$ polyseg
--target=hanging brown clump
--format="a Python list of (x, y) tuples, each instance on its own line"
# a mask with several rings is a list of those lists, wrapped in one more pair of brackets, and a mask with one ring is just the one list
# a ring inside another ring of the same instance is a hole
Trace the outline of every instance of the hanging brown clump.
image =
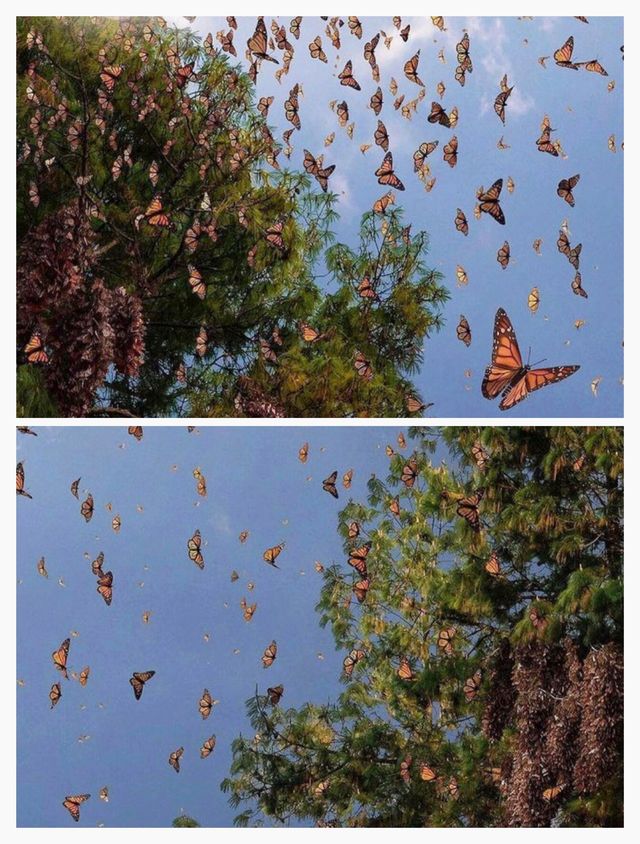
[(512, 674), (514, 667), (514, 661), (510, 643), (505, 637), (500, 643), (498, 652), (493, 662), (487, 683), (487, 693), (482, 722), (483, 733), (492, 741), (499, 741), (506, 725), (510, 722), (517, 695), (512, 679)]

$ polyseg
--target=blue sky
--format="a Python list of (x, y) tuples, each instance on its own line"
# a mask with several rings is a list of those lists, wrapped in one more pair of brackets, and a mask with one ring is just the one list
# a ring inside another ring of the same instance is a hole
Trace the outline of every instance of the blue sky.
[[(244, 703), (256, 690), (284, 683), (283, 706), (324, 701), (338, 694), (343, 653), (334, 651), (330, 632), (319, 628), (314, 610), (323, 580), (313, 564), (344, 562), (343, 546), (336, 532), (338, 512), (350, 499), (364, 500), (370, 474), (387, 477), (386, 443), (395, 445), (399, 428), (202, 428), (191, 434), (184, 428), (146, 427), (139, 443), (119, 427), (37, 428), (38, 437), (18, 435), (18, 459), (24, 462), (26, 487), (34, 499), (17, 498), (17, 539), (17, 678), (25, 682), (17, 688), (17, 822), (19, 826), (76, 826), (60, 803), (67, 794), (92, 793), (81, 809), (80, 826), (167, 826), (184, 810), (207, 826), (229, 826), (234, 815), (218, 785), (229, 772), (231, 740), (248, 727)], [(108, 608), (97, 593), (90, 563), (101, 550), (114, 577), (113, 603)], [(70, 636), (69, 670), (92, 669), (86, 687), (54, 670), (50, 653)], [(321, 489), (321, 481), (335, 469), (341, 473), (354, 468), (353, 487), (336, 501)], [(68, 487), (80, 475), (81, 501), (89, 490), (96, 501), (93, 520), (86, 524)], [(205, 567), (201, 572), (188, 558), (186, 543), (197, 527), (202, 532)], [(137, 703), (128, 681), (133, 671), (156, 670)], [(197, 704), (204, 686), (220, 701), (206, 722), (200, 718)], [(285, 540), (277, 571), (261, 561), (264, 549)], [(273, 638), (278, 642), (278, 658), (268, 670), (262, 669), (261, 654)], [(209, 496), (200, 499), (192, 472), (198, 466), (206, 477)], [(179, 746), (185, 747), (179, 776), (168, 765), (169, 754)], [(199, 747), (214, 732), (218, 743), (211, 757), (200, 760)], [(259, 604), (251, 623), (243, 621), (240, 598)], [(49, 710), (48, 689), (59, 680), (63, 695), (56, 708)], [(304, 440), (311, 445), (306, 466), (296, 456)], [(49, 579), (37, 573), (37, 562), (44, 555)], [(97, 798), (104, 784), (111, 790), (109, 804)], [(114, 534), (110, 522), (119, 513), (122, 529)], [(245, 545), (237, 539), (242, 529), (251, 531)], [(152, 611), (149, 625), (141, 620), (144, 611)], [(232, 584), (229, 576), (235, 568), (240, 578)]]
[[(395, 169), (407, 188), (396, 196), (414, 230), (426, 229), (431, 237), (431, 264), (443, 273), (452, 297), (446, 308), (446, 328), (426, 345), (424, 366), (416, 380), (424, 399), (436, 403), (430, 414), (442, 417), (502, 417), (497, 404), (481, 397), (480, 386), (490, 355), (494, 316), (498, 306), (506, 309), (516, 330), (523, 358), (546, 365), (580, 364), (581, 370), (565, 382), (542, 390), (508, 413), (510, 417), (621, 416), (623, 412), (623, 228), (623, 100), (623, 18), (592, 17), (588, 26), (572, 18), (446, 18), (447, 31), (439, 32), (428, 17), (402, 19), (412, 27), (408, 43), (403, 43), (389, 18), (360, 18), (365, 32), (360, 42), (343, 27), (339, 54), (324, 33), (325, 22), (311, 16), (302, 20), (300, 41), (290, 38), (296, 49), (290, 72), (279, 85), (273, 75), (278, 66), (264, 62), (258, 77), (257, 96), (275, 95), (268, 119), (277, 140), (291, 125), (284, 120), (283, 103), (295, 82), (303, 84), (300, 104), (301, 132), (293, 132), (294, 152), (289, 166), (301, 168), (305, 147), (337, 167), (329, 184), (339, 195), (339, 239), (354, 244), (361, 216), (384, 191), (373, 174), (384, 154), (375, 144), (362, 156), (359, 145), (370, 142), (378, 120), (367, 105), (377, 86), (362, 55), (364, 43), (380, 30), (395, 36), (388, 51), (381, 39), (376, 52), (385, 104), (380, 116), (388, 130)], [(420, 48), (419, 74), (426, 85), (426, 95), (410, 122), (394, 109), (388, 83), (393, 76), (408, 102), (420, 89), (404, 77), (403, 64)], [(501, 227), (486, 215), (478, 222), (473, 215), (476, 188), (504, 178), (502, 204), (507, 224)], [(571, 244), (583, 243), (580, 269), (588, 300), (575, 296), (570, 288), (574, 270), (555, 247), (561, 222), (568, 220)], [(571, 34), (575, 40), (574, 61), (598, 59), (610, 76), (558, 68), (550, 57), (545, 69), (538, 64), (538, 56), (551, 56)], [(427, 194), (413, 171), (412, 153), (422, 142), (437, 139), (441, 146), (429, 157), (436, 186)], [(425, 121), (440, 80), (447, 86), (441, 102), (447, 111), (457, 105), (461, 117), (452, 131)], [(467, 29), (474, 68), (463, 89), (455, 80), (455, 44)], [(538, 152), (535, 143), (546, 113), (567, 155), (566, 160)], [(515, 87), (507, 106), (506, 126), (501, 124), (492, 107), (504, 72)], [(574, 210), (556, 195), (558, 180), (581, 173)], [(352, 141), (327, 104), (346, 99), (355, 128)], [(191, 26), (203, 35), (229, 29), (224, 18), (198, 17)], [(239, 18), (235, 42), (242, 63), (247, 37), (253, 32), (256, 18)], [(442, 147), (455, 132), (459, 143), (458, 165), (452, 170), (442, 159)], [(337, 76), (350, 57), (361, 93), (340, 85)], [(457, 340), (455, 330), (460, 314), (467, 316), (474, 337), (470, 349)], [(307, 44), (320, 33), (329, 64), (311, 60)], [(506, 238), (511, 246), (511, 264), (503, 272), (495, 257)], [(454, 229), (456, 208), (464, 210), (471, 230), (466, 238)], [(535, 317), (528, 312), (527, 295), (535, 285), (542, 301)], [(464, 266), (470, 282), (466, 288), (456, 287), (456, 265)], [(531, 248), (535, 238), (544, 240), (540, 257)], [(592, 396), (591, 380), (602, 377), (597, 397)], [(618, 153), (609, 152), (607, 139), (615, 134)], [(498, 151), (496, 144), (501, 135), (511, 148)], [(505, 190), (508, 176), (516, 182), (513, 195)], [(337, 137), (327, 149), (322, 142), (333, 131)], [(573, 326), (576, 320), (586, 321), (579, 331)], [(446, 64), (436, 57), (444, 47)], [(290, 17), (278, 19), (288, 29)]]

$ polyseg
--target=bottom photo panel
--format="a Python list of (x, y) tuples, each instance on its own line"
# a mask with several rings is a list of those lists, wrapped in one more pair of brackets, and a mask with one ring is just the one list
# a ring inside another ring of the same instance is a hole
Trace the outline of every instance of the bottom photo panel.
[(618, 827), (623, 825), (623, 433), (622, 427), (185, 427), (19, 427), (17, 435), (17, 825), (23, 827)]

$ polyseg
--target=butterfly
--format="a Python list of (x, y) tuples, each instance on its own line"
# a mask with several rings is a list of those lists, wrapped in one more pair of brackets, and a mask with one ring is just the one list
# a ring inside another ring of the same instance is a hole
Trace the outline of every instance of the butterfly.
[(451, 122), (449, 117), (440, 104), (432, 100), (431, 111), (427, 118), (429, 122), (434, 124), (437, 123), (448, 128), (451, 128)]
[(505, 241), (502, 247), (500, 247), (497, 253), (497, 260), (500, 265), (504, 270), (508, 266), (510, 258), (510, 247), (508, 241)]
[(371, 548), (371, 543), (367, 543), (350, 552), (348, 564), (357, 570), (360, 575), (365, 579), (367, 576), (367, 571), (366, 560)]
[(205, 297), (207, 288), (207, 284), (203, 281), (201, 273), (191, 264), (188, 264), (188, 271), (189, 273), (188, 282), (191, 287), (192, 291), (199, 299), (203, 300)]
[(550, 125), (549, 119), (546, 115), (542, 124), (541, 135), (536, 141), (537, 148), (541, 152), (545, 152), (557, 158), (558, 152), (557, 143), (552, 142), (551, 137), (551, 133), (553, 130)]
[(29, 493), (25, 491), (24, 487), (25, 479), (24, 470), (22, 462), (18, 462), (16, 469), (16, 494), (32, 499), (32, 497)]
[(545, 801), (550, 802), (556, 798), (566, 787), (566, 784), (562, 783), (550, 788), (544, 789), (542, 796)]
[(199, 530), (196, 530), (193, 536), (189, 539), (187, 544), (189, 559), (193, 561), (200, 569), (204, 569), (204, 559), (201, 550), (201, 535)]
[(578, 65), (571, 61), (574, 47), (574, 41), (573, 36), (570, 36), (562, 46), (553, 53), (553, 57), (555, 62), (558, 66), (573, 69), (578, 69)]
[(447, 144), (443, 146), (444, 159), (452, 168), (456, 166), (457, 162), (458, 148), (458, 141), (456, 136), (454, 135)]
[(376, 144), (382, 148), (385, 152), (388, 150), (389, 142), (387, 130), (385, 125), (382, 121), (378, 120), (377, 128), (374, 132), (374, 140)]
[(372, 209), (375, 213), (384, 214), (387, 207), (391, 204), (395, 204), (395, 197), (392, 191), (389, 192), (374, 202)]
[(513, 86), (508, 88), (506, 81), (506, 74), (501, 85), (502, 90), (496, 95), (494, 102), (494, 109), (503, 124), (505, 124), (505, 108), (508, 100), (513, 90)]
[(401, 657), (400, 664), (397, 673), (398, 677), (402, 680), (412, 680), (415, 676), (410, 664), (406, 657)]
[(420, 764), (420, 778), (424, 781), (431, 781), (435, 780), (437, 775), (431, 766), (428, 763), (424, 762)]
[(582, 244), (578, 244), (576, 247), (572, 248), (565, 232), (560, 229), (557, 245), (558, 251), (566, 256), (568, 260), (575, 270), (579, 270), (579, 259), (581, 252)]
[(430, 407), (434, 403), (429, 403), (427, 404), (421, 401), (420, 399), (413, 395), (406, 395), (405, 398), (405, 407), (409, 413), (420, 413)]
[(582, 284), (581, 276), (580, 272), (576, 272), (575, 276), (571, 283), (571, 288), (573, 293), (584, 298), (588, 298), (587, 292), (583, 289)]
[(478, 192), (477, 197), (479, 201), (479, 206), (480, 212), (488, 213), (491, 216), (500, 224), (505, 225), (505, 218), (502, 210), (500, 206), (499, 199), (503, 183), (503, 179), (497, 179), (486, 193), (482, 190)]
[(279, 545), (269, 548), (263, 553), (263, 560), (274, 567), (278, 568), (275, 561), (285, 547), (285, 543), (280, 543)]
[(472, 456), (477, 466), (480, 470), (484, 469), (489, 459), (489, 456), (487, 452), (483, 447), (479, 440), (473, 444), (471, 451)]
[(89, 794), (79, 794), (81, 795), (66, 796), (62, 804), (70, 813), (74, 821), (78, 822), (80, 818), (80, 805), (89, 799), (91, 795)]
[(456, 331), (457, 338), (463, 342), (468, 347), (471, 345), (472, 337), (469, 324), (465, 316), (461, 315)]
[(120, 530), (121, 526), (121, 519), (119, 515), (116, 515), (112, 520), (112, 528), (117, 534)]
[(598, 60), (595, 59), (587, 62), (581, 62), (577, 63), (577, 67), (584, 67), (588, 71), (597, 73), (604, 76), (608, 76), (607, 71), (603, 67)]
[(378, 184), (389, 185), (393, 188), (404, 191), (405, 188), (402, 182), (393, 171), (393, 158), (391, 152), (387, 152), (380, 167), (375, 172), (375, 174), (378, 178)]
[(474, 700), (480, 688), (482, 676), (481, 671), (476, 671), (473, 676), (465, 680), (463, 688), (464, 695), (468, 701)]
[(353, 469), (349, 469), (348, 471), (343, 474), (343, 484), (344, 488), (349, 489), (351, 485), (353, 474)]
[(104, 573), (101, 572), (98, 581), (97, 591), (103, 598), (108, 607), (112, 603), (112, 588), (113, 576), (111, 571)]
[(290, 25), (290, 31), (296, 39), (299, 39), (300, 33), (300, 25), (302, 20), (302, 16), (296, 16), (291, 20)]
[[(396, 496), (391, 502), (389, 508), (392, 514), (396, 516), (400, 516), (400, 509), (399, 498)], [(393, 454), (393, 449), (391, 449), (391, 450)]]
[(403, 468), (401, 478), (401, 480), (407, 488), (412, 488), (418, 475), (418, 469), (416, 460), (413, 456)]
[(354, 365), (358, 375), (369, 382), (373, 377), (373, 370), (369, 360), (365, 358), (361, 352), (357, 352), (355, 358), (355, 363)]
[(276, 658), (277, 652), (277, 645), (274, 639), (265, 649), (262, 658), (263, 667), (267, 668), (271, 666)]
[(26, 355), (28, 363), (47, 363), (49, 358), (44, 348), (41, 335), (39, 331), (34, 331), (23, 350)]
[(335, 499), (339, 498), (338, 492), (336, 488), (336, 483), (338, 474), (336, 469), (322, 482), (322, 486), (323, 490), (331, 494)]
[(151, 202), (144, 213), (144, 218), (151, 226), (163, 228), (168, 228), (172, 225), (168, 216), (163, 210), (162, 200), (158, 194)]
[(340, 126), (345, 127), (349, 120), (349, 108), (345, 100), (337, 105), (336, 110)]
[(457, 264), (456, 269), (457, 282), (458, 286), (466, 286), (468, 283), (468, 276), (465, 270), (462, 266), (458, 265)]
[(266, 60), (274, 63), (279, 64), (278, 60), (272, 57), (267, 54), (267, 34), (265, 25), (262, 17), (258, 17), (256, 27), (253, 35), (248, 39), (247, 44), (250, 53), (259, 59)]
[(155, 671), (147, 671), (145, 672), (134, 672), (129, 681), (133, 689), (136, 700), (140, 700), (145, 684), (155, 675)]
[(203, 719), (208, 718), (211, 713), (213, 705), (213, 700), (208, 690), (205, 688), (199, 701), (199, 711)]
[(353, 588), (353, 592), (359, 604), (365, 601), (368, 591), (370, 587), (370, 582), (368, 578), (364, 578), (354, 584)]
[(280, 684), (278, 685), (267, 689), (267, 694), (269, 698), (270, 703), (274, 706), (278, 704), (284, 692), (284, 686)]
[(48, 579), (48, 573), (46, 569), (45, 562), (45, 558), (41, 557), (37, 565), (37, 570), (40, 575)]
[(298, 453), (298, 458), (302, 463), (306, 463), (308, 457), (309, 449), (309, 445), (306, 441), (299, 450)]
[(576, 186), (580, 179), (580, 174), (576, 174), (568, 179), (563, 179), (558, 183), (557, 194), (562, 198), (572, 207), (574, 207), (575, 203), (574, 197), (572, 192), (574, 187)]
[(501, 570), (500, 562), (498, 557), (497, 552), (494, 551), (485, 565), (485, 569), (489, 574), (493, 576), (497, 576), (500, 574)]
[(404, 74), (408, 80), (423, 87), (424, 87), (424, 83), (417, 74), (420, 54), (420, 50), (418, 50), (416, 54), (404, 63)]
[(360, 649), (352, 649), (345, 659), (343, 661), (343, 669), (346, 676), (351, 677), (355, 667), (365, 656), (365, 652)]
[(354, 539), (358, 537), (360, 532), (360, 528), (358, 522), (352, 521), (348, 526), (348, 539)]
[(169, 757), (168, 762), (174, 769), (178, 774), (180, 770), (180, 759), (184, 752), (184, 747), (179, 747), (176, 751), (172, 752)]
[(383, 96), (382, 91), (379, 86), (371, 97), (370, 102), (370, 107), (374, 112), (377, 117), (382, 110), (383, 100)]
[(507, 410), (526, 398), (533, 391), (566, 378), (581, 368), (577, 365), (548, 367), (535, 369), (523, 364), (515, 333), (509, 318), (501, 307), (496, 313), (493, 336), (492, 363), (486, 370), (482, 385), (482, 393), (485, 398), (492, 399), (502, 393), (502, 399), (499, 406), (500, 410)]
[(454, 219), (456, 230), (461, 232), (463, 235), (467, 236), (469, 230), (468, 226), (468, 222), (466, 216), (462, 210), (458, 208), (456, 214), (455, 221)]
[(134, 437), (138, 441), (142, 440), (143, 434), (143, 426), (128, 426), (128, 434)]
[(205, 758), (209, 756), (213, 751), (215, 747), (216, 743), (216, 736), (212, 735), (206, 740), (204, 742), (200, 750), (200, 754), (201, 758)]
[(61, 672), (66, 679), (68, 679), (67, 665), (70, 643), (70, 639), (66, 638), (62, 643), (58, 649), (52, 653), (52, 659), (57, 670)]
[(282, 235), (284, 224), (283, 220), (279, 220), (268, 228), (265, 233), (265, 239), (268, 244), (282, 253), (284, 253), (286, 249)]
[(328, 59), (322, 48), (322, 42), (320, 36), (316, 36), (316, 37), (308, 46), (308, 48), (312, 59), (318, 59), (323, 62), (327, 64)]
[(305, 157), (303, 162), (305, 171), (315, 177), (324, 192), (327, 193), (328, 179), (335, 169), (335, 165), (324, 168), (319, 165), (318, 161), (306, 148), (304, 151)]
[(98, 556), (92, 563), (92, 573), (96, 576), (102, 576), (102, 566), (104, 562), (104, 553), (100, 552)]
[(456, 511), (457, 515), (465, 519), (475, 532), (479, 532), (480, 528), (480, 519), (478, 506), (484, 494), (484, 489), (478, 489), (472, 495), (463, 497), (458, 501)]
[(352, 71), (352, 60), (347, 61), (343, 70), (338, 75), (341, 85), (353, 88), (355, 90), (360, 91), (361, 89), (359, 84), (353, 76)]
[(59, 683), (54, 683), (51, 687), (49, 694), (49, 698), (51, 703), (51, 709), (53, 709), (57, 704), (62, 696), (61, 687)]
[(90, 521), (93, 515), (94, 509), (94, 503), (92, 495), (89, 493), (87, 496), (86, 500), (82, 502), (80, 510), (81, 514), (85, 519), (86, 523)]
[(105, 802), (109, 802), (109, 791), (107, 786), (104, 786), (104, 787), (100, 789), (99, 796), (99, 798)]
[(196, 339), (196, 345), (195, 350), (198, 357), (203, 357), (207, 352), (208, 334), (204, 326), (201, 326), (198, 335)]
[(442, 649), (445, 653), (450, 654), (453, 650), (452, 644), (451, 644), (456, 632), (456, 627), (448, 627), (439, 632), (437, 640), (437, 646)]
[(103, 66), (102, 70), (100, 73), (100, 78), (106, 89), (110, 94), (114, 89), (117, 81), (122, 74), (124, 67), (121, 65), (113, 65), (109, 66)]
[(87, 666), (82, 669), (79, 675), (78, 679), (81, 686), (86, 686), (90, 672), (90, 668), (91, 667)]
[(438, 146), (439, 142), (435, 141), (422, 143), (418, 149), (413, 153), (414, 169), (417, 172), (424, 168), (428, 155), (432, 153)]
[(410, 25), (406, 25), (399, 33), (400, 38), (406, 43), (409, 37), (410, 29)]

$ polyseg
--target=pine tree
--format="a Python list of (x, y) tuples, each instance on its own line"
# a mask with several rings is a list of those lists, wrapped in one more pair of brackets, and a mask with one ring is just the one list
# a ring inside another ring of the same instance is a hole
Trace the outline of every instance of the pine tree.
[(338, 648), (345, 654), (344, 692), (333, 702), (286, 709), (259, 692), (247, 704), (255, 738), (236, 738), (231, 776), (223, 783), (233, 805), (248, 804), (236, 821), (245, 825), (265, 818), (340, 826), (618, 826), (622, 821), (622, 562), (623, 434), (618, 428), (479, 428), (415, 429), (413, 454), (391, 452), (389, 478), (371, 478), (367, 502), (351, 501), (339, 515), (346, 560), (326, 568), (319, 607), (321, 625), (330, 625)]

